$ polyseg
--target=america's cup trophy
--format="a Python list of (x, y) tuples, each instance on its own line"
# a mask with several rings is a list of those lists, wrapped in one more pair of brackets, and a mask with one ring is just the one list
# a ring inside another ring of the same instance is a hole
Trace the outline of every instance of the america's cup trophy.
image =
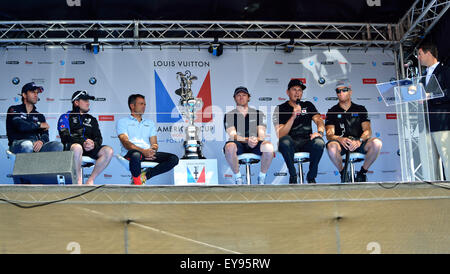
[(177, 72), (177, 79), (180, 83), (180, 88), (174, 92), (181, 97), (180, 99), (181, 111), (184, 118), (188, 123), (185, 129), (186, 135), (184, 143), (185, 154), (181, 159), (205, 159), (202, 153), (201, 148), (202, 145), (198, 135), (199, 128), (195, 126), (194, 122), (196, 117), (195, 112), (202, 108), (203, 104), (202, 100), (199, 98), (194, 98), (191, 88), (192, 82), (193, 80), (197, 80), (197, 77), (192, 75), (188, 69), (184, 74), (181, 72)]

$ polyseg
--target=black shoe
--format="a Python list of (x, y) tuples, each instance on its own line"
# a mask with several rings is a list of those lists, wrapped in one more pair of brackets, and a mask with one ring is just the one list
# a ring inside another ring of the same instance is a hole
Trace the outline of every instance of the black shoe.
[(290, 176), (289, 179), (289, 184), (297, 184), (298, 181), (298, 177), (296, 176)]
[(313, 179), (307, 179), (308, 184), (316, 184), (315, 178), (311, 178)]
[(360, 171), (356, 173), (355, 183), (356, 182), (367, 182), (367, 175), (364, 173)]

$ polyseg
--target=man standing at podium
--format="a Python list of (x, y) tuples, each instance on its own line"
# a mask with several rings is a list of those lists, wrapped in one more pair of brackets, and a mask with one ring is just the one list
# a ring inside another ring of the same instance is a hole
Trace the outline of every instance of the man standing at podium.
[(421, 64), (427, 67), (425, 82), (426, 90), (432, 75), (434, 75), (439, 83), (440, 87), (444, 93), (443, 97), (428, 100), (428, 106), (432, 148), (431, 154), (436, 156), (435, 163), (438, 163), (437, 155), (439, 155), (443, 163), (446, 178), (448, 181), (450, 174), (450, 164), (449, 160), (450, 154), (450, 94), (449, 90), (450, 86), (450, 69), (449, 65), (438, 61), (438, 51), (436, 45), (429, 43), (423, 43), (418, 50), (418, 58)]
[(266, 127), (265, 117), (264, 113), (248, 106), (250, 99), (250, 95), (247, 88), (240, 86), (235, 89), (233, 97), (236, 103), (236, 108), (225, 114), (224, 121), (224, 126), (229, 138), (224, 147), (225, 157), (232, 170), (235, 184), (242, 184), (243, 180), (239, 168), (238, 155), (245, 153), (253, 153), (261, 156), (261, 167), (258, 179), (258, 184), (265, 184), (266, 173), (273, 159), (273, 146), (269, 141), (265, 141)]
[(377, 158), (380, 152), (382, 145), (382, 141), (378, 138), (372, 137), (371, 125), (368, 116), (367, 110), (364, 106), (356, 104), (351, 101), (352, 92), (350, 83), (346, 80), (339, 80), (336, 85), (336, 92), (339, 102), (334, 106), (328, 110), (325, 123), (327, 140), (328, 140), (327, 147), (328, 154), (331, 160), (341, 174), (341, 182), (348, 182), (348, 176), (344, 172), (342, 162), (342, 155), (348, 152), (356, 152), (365, 154), (365, 161), (355, 179), (356, 182), (366, 182), (367, 178), (366, 174), (369, 168)]

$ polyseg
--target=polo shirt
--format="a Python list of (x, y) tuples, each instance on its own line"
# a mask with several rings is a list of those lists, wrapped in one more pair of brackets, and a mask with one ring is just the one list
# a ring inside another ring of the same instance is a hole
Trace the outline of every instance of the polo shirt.
[[(295, 139), (310, 139), (310, 134), (312, 134), (312, 117), (319, 113), (315, 106), (309, 101), (301, 101), (300, 104), (302, 110), (300, 115), (296, 117), (290, 130), (288, 135)], [(286, 124), (292, 115), (294, 108), (289, 104), (289, 100), (284, 103), (279, 105), (275, 108), (272, 120), (275, 127), (281, 124)]]
[[(130, 114), (128, 117), (124, 117), (118, 120), (116, 127), (116, 132), (118, 136), (121, 134), (126, 134), (131, 142), (135, 145), (143, 149), (147, 149), (151, 148), (150, 137), (157, 135), (156, 127), (153, 121), (142, 118), (140, 122), (134, 117)], [(124, 157), (128, 151), (120, 142), (121, 148), (121, 153)]]
[(346, 111), (340, 107), (339, 103), (335, 105), (329, 109), (326, 115), (326, 119), (325, 126), (331, 125), (335, 125), (335, 135), (343, 137), (352, 137), (356, 139), (360, 138), (363, 132), (361, 124), (367, 121), (369, 122), (367, 109), (363, 106), (352, 102), (350, 108)]
[(253, 108), (248, 107), (247, 115), (243, 116), (242, 113), (235, 109), (225, 114), (224, 119), (224, 126), (226, 130), (231, 127), (235, 127), (238, 135), (243, 137), (258, 136), (257, 127), (262, 126), (266, 127), (265, 121), (265, 117), (264, 113), (260, 111)]

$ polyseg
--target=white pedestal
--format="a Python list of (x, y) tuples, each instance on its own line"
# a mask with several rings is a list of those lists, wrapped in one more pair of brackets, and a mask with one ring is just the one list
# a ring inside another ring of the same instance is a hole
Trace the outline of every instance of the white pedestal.
[(174, 169), (174, 185), (218, 185), (217, 159), (207, 159), (189, 160), (185, 160), (181, 159), (178, 165)]

